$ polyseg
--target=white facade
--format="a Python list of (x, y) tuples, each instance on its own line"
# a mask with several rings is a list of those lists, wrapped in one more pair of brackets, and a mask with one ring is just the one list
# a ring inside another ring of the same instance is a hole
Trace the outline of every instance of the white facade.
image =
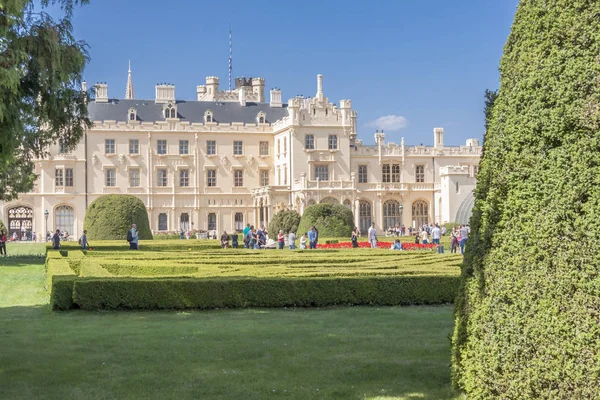
[(356, 224), (364, 231), (374, 221), (378, 230), (398, 225), (415, 226), (425, 223), (466, 222), (473, 206), (472, 196), (481, 150), (477, 139), (469, 139), (465, 146), (451, 147), (443, 145), (443, 128), (434, 129), (433, 146), (410, 146), (385, 142), (384, 132), (375, 132), (376, 146), (365, 146), (357, 136), (357, 115), (350, 100), (339, 100), (339, 107), (324, 96), (322, 76), (318, 74), (316, 96), (311, 98), (296, 97), (283, 104), (280, 89), (271, 89), (269, 100), (264, 97), (264, 78), (236, 79), (236, 90), (219, 91), (217, 77), (207, 77), (205, 85), (197, 87), (198, 101), (180, 101), (175, 99), (175, 86), (167, 84), (157, 84), (155, 100), (133, 100), (133, 87), (129, 76), (125, 100), (110, 99), (107, 84), (97, 84), (97, 97), (88, 104), (93, 124), (74, 152), (64, 154), (58, 144), (49, 149), (49, 156), (36, 161), (37, 182), (33, 191), (10, 203), (0, 203), (1, 217), (10, 231), (32, 230), (38, 233), (60, 229), (77, 236), (81, 235), (86, 207), (103, 194), (133, 194), (146, 203), (152, 231), (207, 230), (241, 230), (246, 224), (267, 225), (271, 217), (280, 210), (293, 208), (301, 213), (309, 205), (322, 202), (342, 203), (353, 210)]

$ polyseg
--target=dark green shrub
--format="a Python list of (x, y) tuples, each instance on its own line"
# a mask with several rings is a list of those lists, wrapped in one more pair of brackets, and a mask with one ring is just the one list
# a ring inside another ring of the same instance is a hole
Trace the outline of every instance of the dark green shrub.
[(8, 235), (8, 231), (7, 229), (1, 219), (0, 221), (0, 232), (5, 232), (7, 236)]
[(75, 281), (73, 296), (75, 305), (83, 309), (93, 310), (104, 309), (161, 309), (267, 307), (318, 307), (342, 304), (365, 305), (391, 305), (438, 304), (451, 302), (456, 295), (459, 283), (459, 277), (400, 276), (400, 277), (321, 278), (309, 278), (221, 279), (167, 278), (138, 279), (134, 278), (82, 278)]
[(268, 230), (271, 234), (271, 237), (275, 238), (281, 229), (284, 233), (297, 232), (301, 217), (295, 210), (285, 210), (281, 211), (274, 216), (269, 225)]
[(149, 226), (149, 222), (146, 208), (143, 202), (135, 196), (114, 194), (101, 196), (90, 204), (85, 215), (84, 227), (88, 232), (88, 240), (126, 240), (127, 233), (131, 228), (132, 224), (136, 224), (139, 235), (139, 239), (153, 239), (152, 234)]
[(342, 205), (322, 204), (317, 204), (307, 207), (302, 216), (298, 230), (298, 237), (309, 230), (312, 226), (316, 226), (319, 232), (319, 237), (350, 237), (354, 225), (354, 221), (352, 211)]
[(455, 328), (453, 339), (453, 383), (471, 399), (596, 399), (600, 398), (600, 273), (600, 108), (600, 23), (600, 2), (588, 0), (529, 0), (520, 2), (500, 66), (501, 77), (499, 94), (493, 105), (477, 182), (475, 206), (471, 222), (472, 232), (467, 246), (460, 293), (456, 303)]
[(47, 261), (47, 285), (50, 291), (50, 305), (53, 310), (67, 310), (73, 308), (73, 286), (77, 276), (69, 266), (69, 262), (65, 259), (53, 259), (49, 258)]

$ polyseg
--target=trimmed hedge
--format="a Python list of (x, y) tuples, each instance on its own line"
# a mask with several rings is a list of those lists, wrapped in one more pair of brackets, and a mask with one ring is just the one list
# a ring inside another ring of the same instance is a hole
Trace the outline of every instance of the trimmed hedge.
[(149, 226), (149, 221), (146, 208), (143, 202), (135, 196), (129, 195), (113, 194), (115, 195), (103, 195), (92, 202), (87, 209), (84, 222), (84, 227), (88, 232), (88, 240), (92, 241), (97, 240), (126, 240), (127, 233), (131, 228), (132, 224), (136, 223), (140, 240), (146, 240), (153, 239), (152, 233)]
[(304, 233), (308, 232), (313, 225), (318, 229), (320, 238), (327, 237), (350, 237), (354, 224), (353, 212), (341, 204), (333, 204), (325, 203), (309, 206), (303, 213), (297, 233), (298, 238)]
[(600, 211), (600, 0), (528, 0), (520, 2), (500, 66), (501, 77), (499, 94), (493, 105), (478, 176), (470, 235), (466, 250), (462, 286), (456, 305), (452, 360), (454, 384), (471, 399), (600, 399), (600, 227), (598, 220)]
[(73, 289), (77, 276), (70, 267), (67, 259), (48, 259), (47, 266), (47, 284), (50, 290), (50, 305), (53, 310), (66, 310), (74, 308), (73, 299)]
[(452, 302), (457, 293), (459, 282), (459, 277), (419, 277), (352, 278), (286, 279), (277, 278), (266, 279), (187, 279), (183, 278), (153, 279), (118, 278), (107, 279), (83, 278), (75, 281), (73, 296), (74, 302), (80, 308), (89, 310), (110, 309), (201, 309), (255, 307), (317, 307), (339, 305), (392, 305), (437, 304)]
[(301, 219), (300, 215), (294, 210), (283, 210), (278, 213), (274, 216), (269, 224), (268, 228), (272, 238), (276, 240), (279, 232), (281, 230), (286, 234), (292, 232), (296, 233)]

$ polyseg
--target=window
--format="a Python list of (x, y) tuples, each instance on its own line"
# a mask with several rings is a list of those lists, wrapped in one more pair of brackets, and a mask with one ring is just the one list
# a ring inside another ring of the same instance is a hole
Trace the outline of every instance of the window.
[(383, 214), (384, 224), (383, 229), (386, 231), (391, 228), (401, 225), (401, 222), (399, 206), (399, 202), (395, 200), (388, 200), (383, 205)]
[(167, 185), (167, 170), (165, 169), (158, 169), (157, 172), (157, 186), (164, 187), (168, 186)]
[(216, 187), (216, 170), (214, 169), (208, 169), (207, 172), (207, 186), (210, 187)]
[(212, 231), (210, 230), (215, 230), (217, 229), (216, 218), (216, 214), (214, 213), (209, 213), (208, 216), (208, 223), (207, 230)]
[(139, 187), (140, 185), (140, 170), (137, 168), (133, 168), (129, 169), (129, 186), (132, 187)]
[(74, 225), (74, 209), (69, 206), (63, 205), (55, 208), (55, 228), (68, 233), (71, 234), (73, 233)]
[(338, 146), (338, 140), (337, 135), (329, 135), (328, 140), (328, 149), (331, 150), (337, 150)]
[(368, 181), (368, 174), (367, 165), (359, 165), (358, 168), (358, 182), (361, 183), (367, 183)]
[(372, 222), (371, 209), (371, 203), (364, 201), (359, 201), (359, 227), (362, 234), (365, 235), (371, 226)]
[(63, 140), (61, 138), (58, 143), (59, 147), (59, 154), (63, 154), (67, 153), (67, 149), (65, 145)]
[(208, 141), (207, 140), (207, 144), (206, 151), (207, 155), (215, 155), (216, 153), (216, 141), (212, 140)]
[(473, 168), (473, 176), (476, 177), (479, 172), (479, 165), (474, 165)]
[(287, 185), (287, 165), (284, 165), (283, 176), (283, 185)]
[(180, 229), (184, 231), (185, 232), (189, 230), (189, 214), (187, 213), (182, 213), (180, 216)]
[(129, 119), (130, 121), (134, 121), (136, 120), (136, 116), (135, 113), (131, 112), (129, 115)]
[(269, 154), (269, 143), (265, 141), (261, 141), (259, 144), (259, 155), (262, 156), (268, 156)]
[(234, 170), (234, 185), (235, 187), (239, 187), (243, 186), (243, 170), (237, 169), (238, 170)]
[(234, 219), (235, 225), (235, 230), (239, 232), (244, 230), (244, 221), (243, 214), (241, 213), (235, 213)]
[(233, 154), (236, 155), (243, 155), (243, 142), (241, 141), (234, 141), (233, 144)]
[(139, 154), (139, 140), (135, 139), (130, 139), (129, 142), (129, 154)]
[(260, 112), (257, 116), (257, 123), (262, 124), (266, 122), (266, 117), (264, 113), (262, 112)]
[(113, 187), (116, 186), (116, 170), (113, 168), (107, 168), (105, 172), (105, 186), (109, 187)]
[(189, 185), (189, 170), (187, 169), (181, 169), (180, 172), (180, 186), (183, 187), (188, 187)]
[(424, 165), (417, 165), (416, 168), (415, 179), (416, 177), (416, 182), (419, 183), (425, 182), (425, 175), (424, 171), (425, 167)]
[(212, 111), (208, 110), (207, 110), (204, 115), (205, 123), (210, 123), (214, 122), (213, 115)]
[(281, 152), (281, 139), (278, 139), (277, 142), (277, 154), (280, 154)]
[(417, 229), (429, 223), (428, 216), (428, 203), (422, 200), (417, 200), (419, 201), (414, 202), (412, 206), (412, 216), (413, 224)]
[(73, 187), (73, 171), (75, 171), (71, 168), (67, 168), (66, 170), (65, 168), (65, 186), (68, 187)]
[(306, 149), (310, 150), (315, 149), (314, 139), (314, 135), (311, 134), (307, 134), (305, 137), (305, 149)]
[(385, 183), (389, 183), (391, 180), (390, 164), (383, 164), (382, 167), (382, 181)]
[(190, 154), (189, 153), (189, 144), (188, 140), (180, 140), (179, 143), (179, 154), (184, 155)]
[(113, 139), (105, 139), (105, 154), (114, 154), (115, 152), (115, 140)]
[(136, 121), (137, 119), (137, 112), (135, 108), (130, 108), (128, 114), (128, 120), (131, 121)]
[(168, 221), (166, 213), (160, 213), (158, 216), (158, 230), (160, 231), (164, 231), (168, 230), (168, 225), (167, 221)]
[(456, 192), (458, 195), (459, 191), (459, 182), (456, 182)]
[(392, 182), (396, 183), (400, 182), (400, 165), (398, 164), (392, 164)]
[(260, 171), (260, 185), (263, 186), (268, 186), (269, 184), (269, 171), (265, 169), (261, 170)]
[(63, 171), (63, 169), (56, 169), (55, 172), (55, 186), (64, 186)]
[(327, 165), (319, 165), (315, 166), (315, 178), (321, 181), (327, 181), (329, 180), (328, 167)]
[(165, 140), (158, 140), (157, 143), (157, 154), (162, 155), (166, 155), (167, 153), (167, 141)]
[(176, 108), (169, 104), (164, 110), (165, 118), (176, 118)]
[(284, 137), (283, 140), (283, 152), (286, 153), (287, 153), (287, 137)]

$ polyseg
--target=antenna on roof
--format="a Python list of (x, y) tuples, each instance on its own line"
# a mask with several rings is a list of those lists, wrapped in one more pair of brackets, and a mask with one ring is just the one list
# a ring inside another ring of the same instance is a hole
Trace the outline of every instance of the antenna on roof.
[(231, 91), (232, 87), (231, 88), (232, 82), (232, 38), (231, 23), (229, 23), (229, 65), (228, 69), (229, 87), (229, 91)]

